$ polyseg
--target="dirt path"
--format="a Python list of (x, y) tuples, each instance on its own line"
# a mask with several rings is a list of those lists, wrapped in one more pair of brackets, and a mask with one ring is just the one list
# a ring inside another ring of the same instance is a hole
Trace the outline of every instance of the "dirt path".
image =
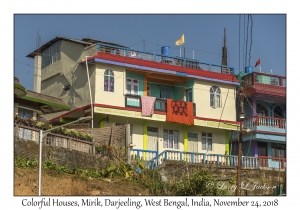
[[(100, 179), (95, 179), (88, 181), (78, 178), (74, 175), (62, 174), (58, 174), (54, 171), (47, 171), (43, 170), (42, 174), (42, 195), (49, 196), (115, 196), (113, 195), (122, 196), (136, 196), (140, 195), (144, 196), (149, 195), (148, 190), (134, 183), (126, 181), (111, 179), (113, 180), (107, 179), (102, 180)], [(36, 196), (38, 193), (38, 169), (34, 168), (14, 168), (14, 196)]]

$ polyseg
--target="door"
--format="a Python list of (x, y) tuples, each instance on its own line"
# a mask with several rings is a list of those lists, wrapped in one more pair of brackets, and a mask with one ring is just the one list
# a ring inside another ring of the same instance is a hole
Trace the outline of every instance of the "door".
[(147, 127), (148, 141), (148, 150), (153, 150), (158, 151), (158, 128), (151, 127)]
[(198, 137), (197, 133), (188, 133), (188, 152), (198, 152)]
[(139, 84), (137, 79), (135, 79), (127, 78), (126, 83), (126, 94), (132, 95), (136, 95), (138, 97), (127, 97), (127, 106), (138, 107), (140, 107), (140, 101), (138, 96), (139, 94), (139, 90), (138, 86)]
[[(171, 87), (162, 85), (160, 87), (160, 99), (167, 99), (167, 98), (171, 99), (172, 91)], [(158, 109), (162, 110), (166, 110), (166, 101), (156, 101), (155, 104), (155, 108)]]

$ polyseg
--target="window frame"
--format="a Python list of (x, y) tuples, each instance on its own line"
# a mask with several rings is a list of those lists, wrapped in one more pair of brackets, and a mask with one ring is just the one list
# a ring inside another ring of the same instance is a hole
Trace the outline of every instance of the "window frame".
[(51, 65), (60, 60), (61, 60), (61, 40), (58, 40), (50, 46), (46, 48), (42, 51), (41, 61), (42, 65), (41, 69), (47, 68), (46, 67)]
[[(193, 102), (193, 93), (192, 89), (187, 89), (189, 90), (185, 90), (186, 94), (186, 101), (189, 102)], [(191, 99), (187, 96), (189, 96), (189, 93), (191, 93)]]
[[(179, 132), (178, 130), (168, 129), (163, 129), (163, 148), (170, 149), (179, 149)], [(175, 132), (177, 132), (177, 135), (175, 135)], [(167, 133), (164, 132), (168, 131), (167, 132)], [(172, 135), (171, 133), (172, 131)], [(171, 146), (172, 144), (172, 148)], [(178, 138), (175, 138), (176, 137)]]
[[(126, 94), (129, 95), (139, 95), (139, 80), (136, 78), (132, 78), (128, 77), (127, 79), (126, 77)], [(135, 94), (134, 86), (136, 85), (137, 87), (137, 94)], [(129, 84), (131, 86), (130, 93), (129, 92), (127, 87), (128, 87)], [(131, 80), (130, 82), (127, 80)], [(138, 82), (135, 82), (136, 81)]]
[[(18, 116), (19, 116), (25, 119), (33, 119), (34, 115), (34, 111), (24, 108), (20, 107), (18, 107)], [(30, 115), (32, 116), (27, 117), (27, 112), (29, 116)], [(24, 110), (25, 112), (25, 117), (24, 114)], [(21, 114), (22, 111), (22, 116)], [(29, 114), (30, 113), (32, 114)]]
[[(107, 92), (114, 92), (114, 86), (115, 88), (114, 81), (114, 74), (113, 70), (110, 69), (106, 69), (104, 73), (104, 91)], [(106, 83), (105, 80), (106, 82), (106, 77), (107, 79), (107, 84)], [(112, 82), (112, 86), (111, 84)], [(107, 87), (105, 86), (107, 85)]]
[[(210, 107), (217, 108), (221, 108), (221, 103), (222, 105), (221, 98), (221, 89), (217, 86), (211, 86), (210, 89)], [(217, 101), (217, 98), (219, 98), (219, 101)]]
[[(208, 151), (212, 152), (213, 150), (213, 137), (212, 133), (202, 132), (201, 137), (201, 150), (204, 150), (208, 152)], [(209, 145), (209, 141), (211, 141), (210, 145)], [(209, 146), (210, 146), (211, 149), (209, 149)], [(205, 142), (205, 143), (202, 142), (206, 141)]]

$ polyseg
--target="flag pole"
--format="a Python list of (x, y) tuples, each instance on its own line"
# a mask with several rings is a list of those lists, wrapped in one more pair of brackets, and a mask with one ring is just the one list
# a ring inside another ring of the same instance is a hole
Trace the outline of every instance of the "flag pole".
[(181, 56), (181, 46), (180, 48), (180, 58)]

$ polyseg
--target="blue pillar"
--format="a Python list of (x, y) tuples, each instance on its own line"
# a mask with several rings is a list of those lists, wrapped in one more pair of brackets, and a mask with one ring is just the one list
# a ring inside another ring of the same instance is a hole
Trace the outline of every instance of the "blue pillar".
[[(267, 156), (270, 157), (272, 156), (272, 151), (271, 144), (269, 141), (267, 144)], [(268, 159), (268, 166), (270, 167), (271, 166), (273, 161), (270, 159)]]

